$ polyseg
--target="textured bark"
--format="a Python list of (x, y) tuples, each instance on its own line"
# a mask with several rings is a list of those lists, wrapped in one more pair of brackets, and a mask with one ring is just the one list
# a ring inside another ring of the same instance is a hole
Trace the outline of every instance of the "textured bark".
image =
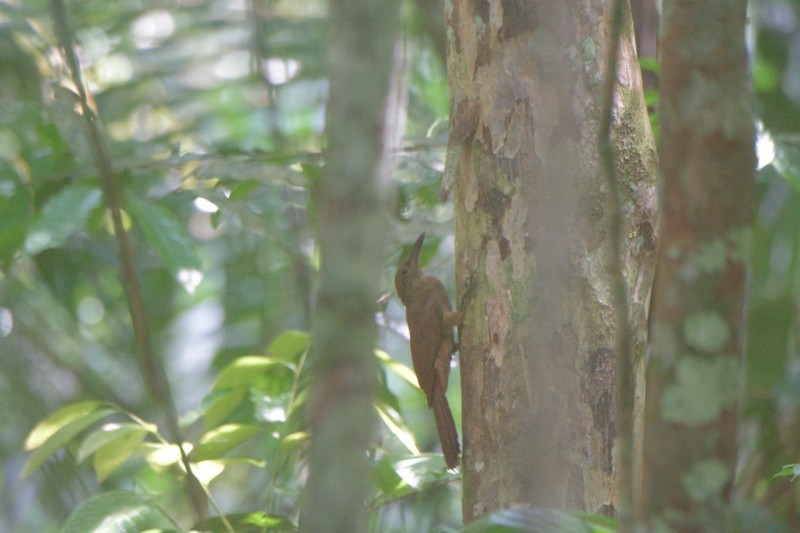
[(312, 432), (308, 482), (305, 490), (301, 530), (311, 532), (360, 532), (365, 530), (369, 466), (367, 451), (372, 435), (374, 414), (372, 400), (377, 371), (373, 351), (378, 337), (374, 318), (376, 297), (379, 293), (379, 278), (384, 263), (383, 244), (386, 231), (378, 180), (382, 152), (383, 124), (392, 55), (396, 8), (391, 1), (365, 0), (338, 0), (330, 3), (330, 97), (327, 112), (327, 149), (325, 174), (314, 190), (318, 211), (318, 240), (320, 251), (320, 285), (313, 330), (314, 380), (307, 410)]
[(742, 338), (747, 230), (754, 210), (754, 138), (745, 43), (746, 1), (712, 0), (705, 2), (665, 0), (663, 14), (661, 97), (663, 199), (662, 203), (662, 239), (652, 312), (652, 355), (649, 363), (643, 499), (639, 507), (639, 520), (665, 524), (674, 530), (731, 530), (727, 512), (736, 458), (736, 423)]
[[(597, 145), (610, 25), (610, 1), (558, 2), (454, 0), (446, 8), (448, 28), (448, 71), (451, 101), (451, 133), (444, 187), (453, 178), (456, 227), (456, 274), (465, 317), (460, 333), (464, 451), (464, 519), (468, 521), (488, 511), (517, 505), (565, 508), (613, 515), (616, 506), (615, 401), (616, 368), (615, 329), (607, 269), (606, 190)], [(656, 156), (645, 110), (629, 15), (621, 37), (613, 118), (616, 166), (621, 180), (624, 247), (623, 266), (638, 357), (635, 364), (641, 376), (645, 343), (645, 312), (653, 271)]]

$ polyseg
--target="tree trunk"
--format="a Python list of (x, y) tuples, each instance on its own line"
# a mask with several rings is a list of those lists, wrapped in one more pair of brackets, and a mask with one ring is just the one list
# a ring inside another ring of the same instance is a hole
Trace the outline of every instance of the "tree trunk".
[[(460, 333), (464, 435), (464, 518), (466, 522), (488, 511), (517, 505), (551, 507), (612, 515), (617, 507), (615, 397), (616, 374), (615, 327), (608, 272), (607, 192), (597, 144), (610, 33), (611, 9), (609, 1), (544, 2), (453, 0), (448, 12), (448, 72), (451, 102), (451, 133), (444, 187), (453, 179), (456, 228), (456, 274), (465, 317)], [(622, 198), (624, 253), (622, 259), (637, 357), (637, 372), (642, 378), (646, 330), (645, 315), (655, 256), (654, 220), (656, 156), (642, 95), (629, 12), (623, 23), (613, 113), (613, 137)]]
[(736, 456), (736, 424), (742, 342), (747, 230), (754, 210), (754, 134), (749, 93), (745, 41), (746, 1), (713, 0), (705, 2), (665, 0), (663, 14), (661, 97), (663, 199), (662, 203), (662, 241), (652, 309), (652, 354), (648, 369), (645, 450), (644, 491), (637, 515), (650, 524), (665, 524), (673, 530), (731, 530), (726, 505), (731, 492)]
[(327, 148), (325, 173), (314, 190), (318, 211), (318, 239), (320, 251), (320, 287), (313, 328), (314, 380), (307, 410), (312, 432), (308, 483), (305, 490), (301, 530), (311, 532), (365, 532), (369, 466), (367, 451), (372, 436), (374, 413), (372, 402), (377, 370), (374, 355), (377, 333), (374, 317), (380, 274), (384, 266), (385, 220), (377, 176), (382, 153), (382, 135), (396, 20), (396, 8), (391, 1), (363, 0), (338, 0), (329, 3), (331, 41), (329, 50), (330, 96), (327, 112)]

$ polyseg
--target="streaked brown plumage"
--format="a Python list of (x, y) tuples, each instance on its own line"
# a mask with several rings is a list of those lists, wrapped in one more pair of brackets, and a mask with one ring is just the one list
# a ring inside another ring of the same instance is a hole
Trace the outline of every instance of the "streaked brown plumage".
[(460, 449), (456, 427), (445, 393), (448, 385), (451, 357), (455, 349), (453, 329), (460, 322), (461, 314), (452, 310), (449, 298), (442, 283), (434, 277), (425, 275), (419, 267), (419, 254), (425, 235), (424, 231), (416, 241), (409, 256), (398, 266), (395, 281), (397, 292), (406, 309), (406, 317), (410, 334), (410, 343), (413, 365), (420, 387), (426, 395), (429, 407), (433, 409), (438, 432), (448, 470), (458, 466)]

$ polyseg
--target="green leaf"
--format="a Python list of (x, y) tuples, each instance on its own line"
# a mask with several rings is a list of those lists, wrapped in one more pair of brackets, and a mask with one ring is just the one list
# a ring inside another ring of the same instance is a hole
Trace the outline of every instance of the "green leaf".
[[(238, 407), (247, 399), (247, 387), (238, 387), (236, 388), (212, 392), (206, 399), (203, 403), (208, 405), (205, 408), (204, 420), (207, 427), (212, 428), (217, 426), (221, 423)], [(208, 398), (212, 398), (208, 402)]]
[(303, 431), (299, 431), (290, 434), (283, 438), (281, 445), (287, 450), (295, 449), (296, 447), (309, 440), (310, 436), (307, 432)]
[(393, 460), (394, 469), (404, 482), (416, 490), (421, 490), (434, 483), (438, 483), (443, 479), (458, 479), (460, 475), (452, 473), (446, 470), (442, 455), (432, 453), (412, 456), (406, 456)]
[(92, 424), (108, 415), (117, 412), (112, 409), (102, 409), (100, 410), (91, 412), (73, 420), (58, 430), (43, 442), (29, 458), (22, 470), (21, 476), (23, 479), (40, 466), (57, 450), (66, 444), (82, 431)]
[(28, 232), (24, 248), (33, 255), (46, 249), (59, 247), (63, 245), (68, 237), (84, 228), (89, 214), (93, 209), (100, 205), (101, 199), (101, 194), (99, 190), (92, 186), (80, 184), (70, 186), (61, 191), (44, 205), (41, 216)]
[(128, 459), (144, 438), (147, 433), (146, 429), (140, 426), (136, 426), (128, 431), (120, 433), (117, 438), (98, 448), (94, 454), (94, 459), (93, 464), (98, 482), (104, 481), (108, 476)]
[(388, 457), (384, 457), (374, 465), (373, 475), (376, 485), (385, 498), (395, 498), (406, 494), (414, 490), (402, 481), (404, 480), (397, 473)]
[(243, 356), (235, 360), (222, 370), (212, 390), (212, 394), (203, 402), (206, 407), (204, 418), (207, 427), (212, 428), (223, 422), (239, 407), (250, 398), (251, 391), (261, 395), (265, 395), (273, 399), (277, 399), (289, 392), (293, 386), (295, 375), (295, 371), (285, 363), (270, 357), (258, 356)]
[(779, 477), (786, 477), (790, 476), (792, 477), (791, 481), (794, 481), (800, 474), (800, 464), (788, 464), (783, 466), (782, 470), (773, 475), (772, 479)]
[(137, 443), (141, 441), (148, 432), (148, 429), (138, 424), (127, 423), (125, 424), (107, 424), (88, 434), (84, 439), (79, 449), (77, 458), (78, 462), (82, 462), (100, 448), (101, 448), (121, 438), (126, 438), (129, 434), (139, 435)]
[[(261, 512), (227, 515), (225, 517), (237, 533), (259, 533), (266, 531), (273, 533), (293, 532), (297, 531), (297, 527), (287, 518), (279, 516), (271, 515)], [(193, 530), (218, 532), (216, 531), (228, 531), (227, 526), (219, 517), (214, 517), (194, 526)]]
[(1, 180), (0, 185), (0, 229), (0, 263), (10, 260), (23, 244), (25, 240), (27, 230), (33, 216), (33, 195), (29, 187), (19, 186), (10, 180)]
[(301, 356), (308, 348), (310, 344), (310, 337), (307, 332), (301, 331), (289, 330), (281, 333), (274, 339), (267, 350), (268, 354), (278, 360), (293, 364), (297, 364)]
[(174, 444), (166, 444), (158, 442), (142, 442), (136, 446), (136, 452), (144, 455), (145, 459), (148, 463), (157, 473), (177, 465), (181, 464), (182, 459), (179, 447)]
[(381, 419), (388, 428), (412, 454), (418, 455), (420, 452), (416, 445), (413, 433), (403, 419), (401, 415), (390, 406), (381, 402), (375, 401), (375, 408)]
[(263, 431), (258, 426), (238, 424), (228, 424), (213, 429), (209, 431), (201, 437), (198, 444), (193, 450), (191, 454), (191, 459), (196, 462), (220, 458), (226, 454), (231, 449)]
[(419, 385), (415, 373), (411, 368), (391, 357), (389, 354), (382, 350), (376, 348), (375, 353), (376, 356), (385, 367), (394, 373), (413, 387), (419, 390)]
[(39, 447), (55, 433), (73, 421), (86, 415), (98, 409), (104, 403), (97, 401), (86, 401), (67, 405), (49, 415), (35, 426), (28, 435), (24, 444), (24, 449), (29, 451)]
[(642, 70), (651, 72), (655, 74), (658, 74), (660, 70), (660, 64), (656, 59), (652, 58), (639, 58), (639, 64)]
[(106, 533), (110, 532), (119, 533), (138, 533), (141, 529), (140, 525), (153, 511), (155, 507), (151, 496), (132, 492), (120, 491), (114, 491), (97, 495), (84, 502), (75, 510), (61, 529), (61, 533)]
[(141, 230), (147, 242), (158, 254), (166, 267), (176, 277), (181, 269), (200, 270), (202, 266), (191, 239), (184, 224), (180, 223), (168, 210), (151, 201), (147, 201), (131, 196), (128, 200), (128, 209), (137, 225)]
[(547, 533), (567, 532), (574, 533), (584, 532), (589, 533), (606, 531), (606, 528), (597, 528), (585, 522), (579, 517), (566, 512), (552, 509), (503, 509), (482, 516), (469, 524), (463, 529), (464, 533), (483, 533), (528, 532), (533, 531)]
[(273, 358), (261, 356), (244, 356), (238, 358), (222, 370), (212, 390), (218, 390), (246, 386), (259, 386), (263, 384), (264, 376), (270, 372), (284, 372), (287, 370), (293, 375), (293, 371), (283, 363)]

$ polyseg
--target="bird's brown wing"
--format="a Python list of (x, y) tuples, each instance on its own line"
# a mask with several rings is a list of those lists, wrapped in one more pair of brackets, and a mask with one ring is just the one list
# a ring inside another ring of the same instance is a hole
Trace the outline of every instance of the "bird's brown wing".
[[(432, 403), (433, 385), (435, 377), (435, 359), (441, 348), (442, 339), (441, 334), (443, 327), (443, 302), (440, 295), (444, 293), (446, 301), (446, 292), (437, 290), (431, 282), (430, 286), (424, 284), (407, 307), (407, 320), (409, 324), (410, 336), (410, 345), (413, 365), (420, 387), (425, 392), (429, 407)], [(428, 279), (437, 282), (439, 281), (432, 278)], [(449, 300), (446, 304), (449, 308)]]

